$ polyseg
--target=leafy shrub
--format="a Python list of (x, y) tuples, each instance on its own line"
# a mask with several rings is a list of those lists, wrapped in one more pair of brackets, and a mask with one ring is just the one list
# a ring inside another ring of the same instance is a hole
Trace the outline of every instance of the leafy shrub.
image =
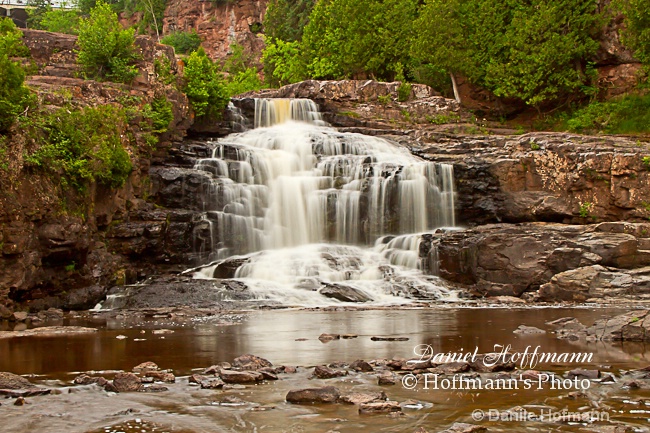
[(72, 110), (65, 107), (51, 113), (35, 118), (26, 126), (30, 128), (38, 146), (36, 152), (26, 156), (25, 161), (28, 165), (60, 176), (63, 186), (70, 185), (79, 191), (84, 191), (89, 182), (96, 182), (112, 188), (122, 187), (132, 170), (131, 160), (121, 141), (121, 135), (126, 126), (126, 116), (124, 110), (111, 105)]
[(280, 86), (300, 81), (308, 77), (307, 68), (304, 58), (301, 54), (303, 51), (301, 42), (287, 42), (280, 40), (273, 42), (267, 39), (265, 48), (262, 54), (262, 60), (264, 67), (265, 82), (272, 86)]
[(26, 73), (22, 66), (18, 63), (11, 60), (10, 57), (24, 56), (29, 54), (29, 50), (22, 42), (22, 32), (18, 30), (12, 20), (8, 18), (0, 18), (0, 133), (9, 129), (19, 114), (30, 104), (32, 97), (28, 89), (24, 86), (24, 82)]
[(619, 99), (603, 102), (594, 102), (572, 113), (566, 122), (567, 130), (578, 132), (602, 132), (615, 134), (650, 132), (650, 95), (641, 96), (635, 95), (628, 95)]
[(233, 96), (252, 91), (261, 90), (262, 84), (255, 68), (248, 68), (244, 71), (230, 76), (226, 85), (228, 95)]
[(156, 133), (163, 133), (167, 131), (171, 122), (174, 119), (172, 107), (172, 103), (168, 101), (164, 95), (154, 99), (151, 103), (146, 105), (144, 109), (144, 116), (151, 121), (152, 131)]
[(617, 0), (613, 3), (616, 8), (622, 11), (625, 16), (625, 25), (622, 34), (624, 43), (634, 50), (635, 57), (645, 64), (646, 70), (650, 71), (650, 0)]
[(412, 85), (409, 83), (401, 83), (397, 90), (398, 96), (398, 101), (403, 102), (407, 101), (409, 99), (411, 95)]
[(188, 32), (175, 32), (165, 36), (161, 39), (161, 43), (175, 47), (174, 48), (176, 53), (183, 54), (189, 54), (197, 50), (200, 46), (202, 41), (196, 30), (193, 30)]
[(77, 42), (80, 48), (78, 52), (78, 61), (88, 76), (95, 78), (105, 78), (112, 81), (128, 83), (134, 79), (138, 72), (134, 64), (137, 59), (134, 44), (134, 29), (122, 29), (117, 16), (108, 4), (100, 1), (90, 12), (90, 18), (80, 20), (79, 36)]
[(171, 84), (175, 84), (177, 79), (176, 75), (172, 72), (171, 65), (171, 61), (166, 56), (162, 56), (155, 59), (154, 62), (154, 69), (157, 79), (164, 84), (170, 85)]
[(226, 87), (218, 67), (212, 60), (208, 58), (203, 48), (199, 48), (186, 59), (184, 72), (185, 78), (185, 83), (184, 90), (197, 117), (203, 117), (207, 116), (220, 117), (229, 101)]

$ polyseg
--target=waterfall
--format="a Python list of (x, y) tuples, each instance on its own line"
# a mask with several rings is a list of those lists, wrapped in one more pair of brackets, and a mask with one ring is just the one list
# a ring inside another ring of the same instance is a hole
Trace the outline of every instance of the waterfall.
[[(212, 177), (204, 202), (204, 219), (209, 221), (211, 245), (202, 259), (206, 262), (248, 255), (235, 274), (269, 299), (291, 298), (296, 303), (317, 303), (318, 291), (322, 284), (342, 283), (361, 291), (377, 302), (403, 293), (406, 287), (425, 286), (427, 290), (441, 294), (441, 288), (419, 272), (419, 233), (439, 227), (455, 226), (453, 166), (425, 161), (385, 139), (338, 131), (324, 125), (315, 103), (309, 100), (259, 99), (255, 101), (255, 129), (226, 137), (215, 144), (212, 157), (198, 161), (195, 168), (211, 173)], [(202, 276), (211, 278), (214, 267), (204, 269)]]

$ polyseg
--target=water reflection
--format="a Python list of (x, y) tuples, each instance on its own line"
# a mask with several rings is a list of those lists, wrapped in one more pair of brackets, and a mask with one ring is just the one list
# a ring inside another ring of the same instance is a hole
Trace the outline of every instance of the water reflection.
[[(544, 322), (572, 315), (587, 324), (619, 312), (614, 310), (562, 309), (455, 309), (432, 310), (309, 311), (282, 310), (250, 312), (241, 323), (226, 325), (222, 323), (171, 323), (160, 319), (131, 323), (122, 320), (90, 324), (100, 329), (96, 334), (61, 337), (39, 337), (0, 339), (0, 371), (10, 371), (20, 374), (58, 374), (74, 371), (117, 369), (129, 370), (138, 363), (151, 360), (164, 368), (172, 368), (178, 373), (187, 373), (193, 368), (207, 366), (222, 361), (229, 361), (243, 353), (253, 353), (267, 358), (275, 364), (300, 365), (304, 366), (359, 359), (412, 357), (414, 345), (428, 344), (437, 352), (471, 351), (478, 347), (479, 352), (493, 351), (495, 344), (512, 345), (513, 350), (521, 352), (528, 346), (540, 346), (544, 352), (594, 352), (594, 362), (623, 367), (650, 361), (650, 348), (637, 344), (612, 345), (601, 343), (576, 343), (555, 339), (552, 334), (517, 335), (512, 332), (521, 324), (546, 328)], [(356, 334), (359, 338), (335, 340), (324, 344), (317, 339), (320, 333)], [(371, 336), (408, 337), (409, 341), (371, 341)], [(173, 333), (154, 333), (160, 329), (171, 329)], [(76, 325), (90, 325), (87, 323), (69, 322)], [(117, 339), (121, 335), (128, 338)]]

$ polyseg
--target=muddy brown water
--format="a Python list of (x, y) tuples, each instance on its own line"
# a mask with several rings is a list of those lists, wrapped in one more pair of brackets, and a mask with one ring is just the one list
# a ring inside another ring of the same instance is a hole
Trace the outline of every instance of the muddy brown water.
[[(544, 364), (536, 368), (562, 373), (575, 368), (594, 368), (619, 374), (650, 365), (650, 347), (640, 344), (577, 343), (556, 339), (552, 333), (525, 335), (512, 334), (520, 324), (551, 330), (544, 322), (571, 315), (587, 325), (623, 311), (615, 309), (557, 309), (438, 308), (420, 309), (339, 311), (273, 310), (227, 315), (214, 320), (197, 319), (180, 322), (162, 318), (136, 321), (125, 319), (66, 320), (65, 324), (97, 327), (98, 333), (61, 337), (39, 337), (0, 339), (0, 370), (29, 375), (34, 383), (55, 389), (56, 395), (29, 398), (26, 406), (13, 406), (12, 400), (0, 400), (0, 431), (15, 432), (261, 432), (412, 432), (421, 426), (432, 432), (442, 431), (455, 422), (467, 422), (487, 427), (489, 431), (538, 432), (556, 431), (589, 432), (622, 421), (637, 431), (647, 431), (650, 423), (650, 390), (625, 390), (616, 385), (591, 384), (584, 397), (568, 398), (573, 389), (552, 390), (548, 388), (481, 390), (425, 389), (421, 383), (411, 391), (400, 384), (378, 388), (375, 375), (353, 373), (346, 377), (326, 380), (310, 379), (311, 366), (358, 359), (411, 358), (415, 345), (429, 345), (434, 352), (490, 352), (497, 345), (511, 345), (514, 353), (539, 346), (542, 352), (569, 353), (594, 353), (591, 362)], [(247, 352), (267, 358), (275, 365), (301, 366), (296, 374), (282, 374), (279, 381), (229, 390), (202, 390), (189, 385), (186, 377), (195, 369), (232, 359)], [(71, 381), (79, 371), (127, 370), (144, 361), (154, 361), (163, 369), (173, 369), (178, 378), (167, 392), (109, 394), (95, 386), (74, 386)], [(339, 404), (298, 406), (284, 402), (289, 389), (333, 385), (343, 392), (385, 391), (391, 400), (412, 403), (404, 407), (404, 416), (360, 415), (356, 406)], [(590, 411), (603, 422), (560, 418), (562, 409), (569, 413)], [(359, 337), (322, 343), (317, 337), (322, 333), (355, 334)], [(407, 337), (408, 341), (371, 341), (372, 336)], [(496, 412), (515, 408), (508, 419), (495, 420)], [(471, 419), (480, 410), (486, 414), (481, 422)], [(543, 422), (533, 416), (547, 414)]]

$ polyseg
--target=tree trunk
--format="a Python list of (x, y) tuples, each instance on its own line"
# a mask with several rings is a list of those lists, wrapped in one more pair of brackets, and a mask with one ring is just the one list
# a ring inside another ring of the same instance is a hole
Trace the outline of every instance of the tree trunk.
[(449, 73), (452, 83), (452, 85), (455, 99), (460, 105), (461, 101), (460, 95), (459, 93), (456, 80), (455, 77), (452, 72)]

